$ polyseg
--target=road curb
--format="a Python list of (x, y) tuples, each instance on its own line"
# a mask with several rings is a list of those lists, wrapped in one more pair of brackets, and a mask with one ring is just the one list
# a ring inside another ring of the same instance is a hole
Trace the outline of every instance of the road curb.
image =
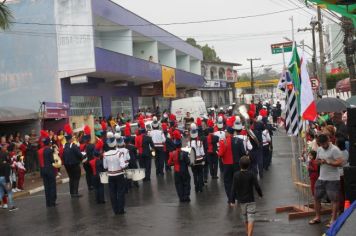
[[(20, 192), (17, 192), (12, 195), (14, 195), (14, 199), (21, 198), (19, 197), (24, 197), (32, 195), (42, 191), (44, 191), (44, 187), (42, 184), (41, 186), (28, 190)], [(65, 178), (57, 180), (56, 181), (57, 185), (64, 184), (69, 182), (69, 178)]]

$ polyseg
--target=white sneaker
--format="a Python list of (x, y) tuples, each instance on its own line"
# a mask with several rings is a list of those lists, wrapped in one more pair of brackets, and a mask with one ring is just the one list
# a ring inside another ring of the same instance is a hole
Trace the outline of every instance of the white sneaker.
[(13, 206), (9, 209), (10, 213), (12, 211), (18, 210), (18, 207), (14, 206)]
[(13, 194), (14, 193), (18, 192), (17, 191), (16, 187), (15, 189), (12, 189)]
[(2, 208), (5, 209), (9, 208), (8, 207), (7, 203), (6, 205), (5, 203)]

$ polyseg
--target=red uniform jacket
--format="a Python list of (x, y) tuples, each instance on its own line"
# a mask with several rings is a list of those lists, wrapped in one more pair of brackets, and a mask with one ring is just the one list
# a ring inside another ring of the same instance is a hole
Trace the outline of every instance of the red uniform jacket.
[(93, 159), (89, 161), (90, 166), (92, 170), (93, 176), (96, 176), (97, 175), (96, 170), (96, 161), (100, 159), (98, 157), (94, 157)]
[(267, 117), (267, 113), (268, 113), (266, 109), (261, 109), (259, 113), (259, 115), (261, 115), (263, 117)]
[(135, 138), (135, 146), (138, 150), (138, 154), (141, 155), (142, 155), (143, 150), (142, 145), (142, 140), (143, 136), (141, 135), (137, 135)]
[(43, 153), (45, 148), (47, 147), (45, 146), (41, 147), (38, 151), (38, 156), (40, 168), (44, 168), (44, 157)]
[(180, 172), (180, 166), (179, 157), (180, 151), (178, 148), (177, 150), (170, 152), (169, 155), (168, 165), (174, 165), (174, 171), (176, 172)]
[(219, 143), (219, 147), (218, 156), (222, 158), (223, 164), (233, 164), (233, 156), (232, 152), (231, 141), (232, 137), (227, 135), (226, 140), (221, 140)]

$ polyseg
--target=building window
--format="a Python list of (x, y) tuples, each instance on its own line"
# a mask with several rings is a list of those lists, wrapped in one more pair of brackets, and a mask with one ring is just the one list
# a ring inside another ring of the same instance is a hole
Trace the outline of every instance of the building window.
[(71, 96), (70, 99), (70, 112), (71, 116), (73, 116), (94, 115), (96, 117), (102, 117), (103, 113), (102, 112), (102, 102), (101, 97), (95, 96)]
[(156, 106), (159, 106), (160, 112), (163, 112), (165, 110), (169, 110), (170, 104), (170, 100), (169, 98), (159, 97), (155, 97), (156, 101)]
[(210, 68), (210, 77), (212, 80), (217, 79), (217, 68), (213, 66)]
[(123, 113), (128, 117), (132, 117), (132, 112), (133, 114), (132, 107), (132, 101), (131, 97), (116, 97), (116, 96), (111, 98), (111, 112), (114, 117), (116, 117), (118, 113), (119, 114)]
[(206, 77), (206, 67), (204, 66), (201, 67), (201, 72), (203, 77)]
[(149, 109), (153, 109), (153, 98), (151, 97), (140, 97), (138, 98), (139, 104), (139, 109), (142, 110), (142, 109), (147, 110), (149, 107)]
[(224, 80), (222, 79), (226, 79), (225, 74), (225, 69), (223, 68), (219, 68), (219, 79)]

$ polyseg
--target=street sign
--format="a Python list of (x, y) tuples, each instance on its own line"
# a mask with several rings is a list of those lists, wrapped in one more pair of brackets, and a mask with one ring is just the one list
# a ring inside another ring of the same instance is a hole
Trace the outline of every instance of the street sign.
[(272, 54), (276, 54), (283, 53), (283, 46), (284, 48), (284, 52), (291, 52), (293, 47), (293, 42), (283, 42), (285, 43), (272, 44), (271, 46)]
[(320, 82), (318, 78), (314, 77), (311, 77), (310, 79), (312, 88), (315, 92), (316, 91), (318, 90), (320, 86)]

